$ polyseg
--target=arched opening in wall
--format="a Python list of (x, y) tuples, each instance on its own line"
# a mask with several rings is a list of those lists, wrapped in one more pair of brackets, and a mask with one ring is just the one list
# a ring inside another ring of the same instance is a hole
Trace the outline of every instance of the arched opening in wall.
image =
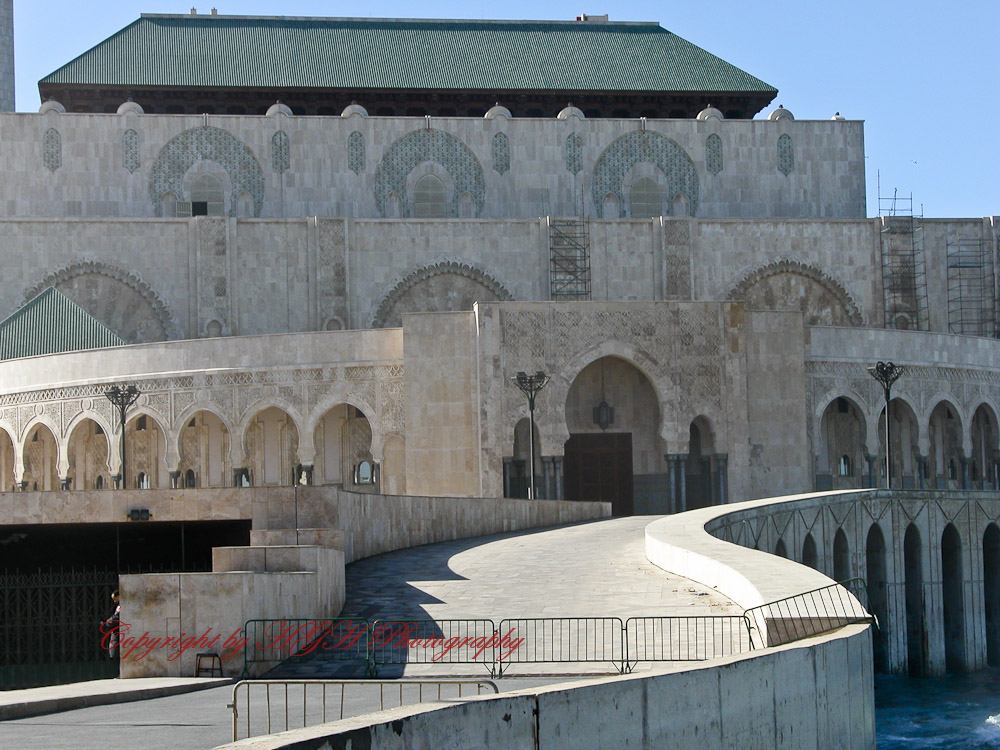
[[(664, 458), (665, 448), (659, 434), (661, 417), (658, 398), (651, 382), (636, 366), (619, 357), (606, 356), (592, 362), (578, 373), (569, 389), (565, 406), (566, 423), (570, 434), (564, 450), (564, 483), (566, 500), (610, 500), (615, 515), (667, 513), (670, 493)], [(682, 463), (677, 470), (684, 472)]]
[(942, 534), (941, 553), (943, 593), (943, 615), (946, 670), (950, 673), (966, 671), (965, 644), (965, 631), (962, 550), (961, 538), (954, 525), (949, 523)]
[(967, 465), (962, 460), (962, 426), (959, 413), (952, 403), (943, 400), (932, 410), (929, 422), (930, 446), (927, 459), (928, 480), (931, 486), (937, 489), (968, 489)]
[(974, 413), (971, 426), (972, 450), (968, 468), (970, 488), (982, 490), (998, 489), (996, 459), (998, 455), (998, 441), (997, 416), (989, 406), (981, 404)]
[[(893, 488), (911, 489), (924, 487), (925, 479), (921, 474), (921, 466), (917, 459), (919, 452), (918, 446), (919, 434), (917, 419), (913, 410), (907, 402), (898, 398), (893, 398), (890, 403), (892, 456), (891, 467)], [(877, 475), (877, 486), (886, 487), (885, 442), (885, 410), (884, 405), (880, 413), (877, 431), (879, 444), (876, 464), (870, 470)]]
[(462, 218), (475, 218), (475, 203), (473, 197), (468, 192), (464, 192), (459, 198), (458, 203), (458, 216)]
[(385, 218), (400, 218), (402, 213), (401, 208), (401, 201), (399, 196), (396, 192), (391, 192), (386, 199), (385, 210)]
[(51, 430), (45, 424), (39, 424), (29, 429), (23, 449), (23, 458), (24, 472), (22, 476), (22, 481), (28, 489), (42, 491), (51, 491), (59, 488), (58, 471), (57, 467), (58, 457), (57, 443)]
[[(512, 452), (510, 456), (503, 459), (505, 497), (520, 498), (527, 498), (530, 481), (529, 468), (531, 444), (529, 440), (530, 419), (526, 417), (518, 420), (513, 431)], [(550, 483), (544, 473), (547, 462), (543, 460), (537, 422), (534, 427), (534, 458), (536, 491), (539, 498), (554, 499), (550, 494)]]
[(383, 457), (379, 479), (381, 493), (389, 495), (402, 495), (406, 493), (405, 459), (405, 442), (403, 437), (398, 435), (392, 435), (385, 442), (383, 448)]
[(778, 556), (783, 558), (788, 559), (787, 549), (783, 539), (778, 538), (775, 548), (774, 554)]
[(1000, 530), (995, 523), (989, 523), (983, 537), (984, 605), (985, 609), (985, 628), (987, 652), (987, 663), (991, 666), (1000, 666)]
[(609, 192), (604, 197), (602, 201), (602, 218), (607, 219), (615, 219), (620, 218), (619, 203), (617, 196)]
[(713, 505), (725, 502), (727, 461), (727, 456), (716, 453), (714, 432), (711, 423), (707, 417), (699, 416), (689, 425), (689, 449), (685, 465), (685, 487), (686, 501), (685, 510)]
[(690, 215), (689, 206), (689, 201), (688, 196), (683, 193), (677, 193), (674, 197), (672, 203), (672, 215), (676, 217), (682, 217)]
[(103, 428), (93, 419), (83, 419), (75, 426), (70, 435), (68, 443), (68, 452), (69, 466), (66, 477), (70, 480), (70, 488), (75, 490), (98, 489), (112, 485), (109, 464), (109, 439)]
[(922, 676), (925, 672), (926, 631), (924, 622), (922, 546), (919, 531), (912, 523), (907, 526), (904, 538), (904, 558), (906, 627), (908, 672), (912, 676)]
[(873, 524), (869, 530), (866, 542), (866, 576), (869, 604), (881, 627), (873, 629), (873, 656), (876, 670), (886, 671), (887, 665), (885, 642), (883, 630), (888, 624), (888, 615), (886, 585), (886, 561), (884, 537), (878, 524)]
[(281, 408), (272, 406), (255, 414), (247, 428), (244, 440), (251, 486), (287, 486), (294, 485), (298, 478), (296, 474), (298, 442), (298, 429), (292, 417)]
[(654, 217), (663, 215), (663, 192), (655, 180), (649, 177), (639, 177), (633, 181), (630, 192), (630, 217), (636, 219)]
[(441, 179), (434, 175), (424, 175), (415, 184), (413, 194), (413, 207), (412, 214), (413, 218), (443, 218), (449, 215), (447, 198), (444, 184)]
[(865, 440), (866, 429), (863, 413), (854, 401), (845, 397), (837, 397), (830, 402), (824, 410), (820, 425), (819, 446), (815, 485), (816, 490), (860, 488), (868, 485), (869, 478), (864, 470)]
[(161, 200), (162, 214), (165, 217), (177, 217), (177, 197), (172, 191), (167, 191), (163, 196)]
[(818, 561), (817, 548), (813, 537), (811, 533), (807, 533), (803, 543), (802, 556), (802, 560), (803, 564), (814, 569), (818, 570)]
[(169, 475), (165, 459), (166, 449), (166, 439), (164, 430), (152, 416), (145, 414), (138, 414), (127, 423), (125, 437), (126, 469), (125, 487), (142, 489), (153, 488), (169, 488)]
[(225, 195), (222, 181), (213, 174), (203, 174), (196, 177), (189, 188), (189, 200), (176, 202), (176, 217), (202, 216), (221, 216), (225, 214)]
[(314, 431), (314, 444), (316, 448), (314, 471), (314, 483), (339, 486), (345, 489), (362, 492), (378, 492), (379, 472), (375, 469), (372, 451), (372, 427), (366, 415), (356, 407), (342, 402), (328, 409), (318, 421)]
[(848, 580), (852, 577), (848, 541), (843, 528), (838, 528), (834, 538), (833, 551), (833, 558), (834, 580), (840, 582)]
[(215, 414), (206, 410), (201, 410), (186, 419), (181, 429), (179, 451), (180, 458), (179, 469), (184, 476), (183, 487), (224, 487), (230, 485), (232, 473), (229, 430), (221, 419)]
[(236, 216), (244, 218), (252, 218), (255, 214), (255, 206), (252, 196), (246, 191), (242, 191), (237, 197), (237, 203)]
[(0, 429), (0, 491), (16, 491), (15, 460), (15, 452), (12, 438), (4, 429)]

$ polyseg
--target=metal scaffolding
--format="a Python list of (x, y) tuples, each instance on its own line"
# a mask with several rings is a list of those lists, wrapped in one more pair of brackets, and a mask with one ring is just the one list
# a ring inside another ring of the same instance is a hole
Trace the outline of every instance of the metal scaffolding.
[(928, 330), (927, 290), (923, 240), (922, 216), (913, 213), (913, 197), (901, 198), (894, 192), (892, 198), (883, 198), (879, 191), (879, 209), (881, 226), (880, 239), (884, 312), (885, 327), (890, 328)]
[(994, 289), (994, 265), (990, 245), (982, 239), (961, 238), (947, 242), (948, 311), (949, 329), (951, 333), (993, 337), (997, 337), (996, 314), (996, 297)]
[(585, 219), (556, 219), (549, 216), (550, 278), (550, 299), (555, 300), (589, 300), (591, 296), (591, 273), (589, 249), (589, 227)]

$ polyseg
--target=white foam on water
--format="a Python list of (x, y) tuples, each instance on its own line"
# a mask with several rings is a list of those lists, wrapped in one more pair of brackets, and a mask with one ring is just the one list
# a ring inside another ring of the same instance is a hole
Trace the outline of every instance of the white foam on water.
[(978, 740), (990, 746), (1000, 747), (1000, 714), (987, 717), (981, 726), (976, 729), (975, 733)]

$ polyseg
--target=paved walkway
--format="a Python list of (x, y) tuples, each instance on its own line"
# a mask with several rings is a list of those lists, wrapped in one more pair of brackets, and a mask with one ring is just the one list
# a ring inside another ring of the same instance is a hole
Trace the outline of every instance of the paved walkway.
[[(347, 604), (342, 616), (372, 619), (424, 619), (489, 618), (498, 624), (503, 618), (601, 616), (739, 614), (739, 608), (710, 589), (668, 574), (645, 560), (643, 532), (651, 517), (632, 517), (424, 546), (359, 561), (347, 567)], [(103, 750), (107, 746), (211, 748), (231, 738), (230, 686), (195, 693), (122, 704), (84, 708), (55, 714), (0, 722), (0, 748), (25, 746)], [(563, 675), (543, 674), (519, 663), (511, 676), (495, 681), (502, 692), (575, 678)], [(315, 659), (295, 665), (288, 677), (333, 677), (328, 664)], [(377, 699), (358, 694), (348, 699), (344, 713), (354, 716), (378, 709)], [(45, 689), (93, 694), (94, 683)], [(430, 667), (407, 665), (406, 677), (425, 676)], [(132, 680), (113, 680), (114, 691), (130, 690)], [(474, 668), (464, 664), (456, 668), (468, 675)], [(549, 673), (557, 671), (554, 665), (544, 665)], [(379, 675), (399, 676), (399, 671)]]
[[(540, 531), (520, 532), (411, 548), (359, 561), (347, 567), (347, 602), (341, 616), (374, 620), (420, 620), (491, 619), (497, 626), (505, 618), (604, 617), (742, 614), (742, 610), (728, 599), (692, 581), (666, 573), (645, 559), (644, 530), (651, 517), (630, 517), (577, 524)], [(276, 678), (362, 677), (362, 662), (344, 665), (342, 652), (332, 655), (320, 650), (299, 662), (283, 664), (266, 676)], [(380, 677), (450, 675), (486, 676), (475, 664), (447, 667), (440, 663), (382, 669)], [(562, 665), (516, 665), (516, 674), (536, 674), (561, 672), (608, 672), (612, 666), (604, 661), (586, 668)]]

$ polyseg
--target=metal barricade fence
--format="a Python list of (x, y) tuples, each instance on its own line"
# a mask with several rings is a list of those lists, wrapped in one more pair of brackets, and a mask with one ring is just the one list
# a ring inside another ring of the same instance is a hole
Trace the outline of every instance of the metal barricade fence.
[(871, 622), (877, 625), (877, 621), (866, 609), (867, 599), (864, 579), (855, 578), (748, 609), (745, 613), (756, 633), (754, 645), (761, 648), (780, 645), (828, 632), (848, 624), (864, 622)]
[(714, 616), (652, 616), (628, 618), (625, 623), (626, 653), (626, 671), (630, 671), (639, 662), (699, 661), (724, 657), (751, 651), (753, 647), (749, 620), (743, 615), (718, 615)]
[(616, 617), (566, 617), (562, 618), (519, 618), (502, 620), (498, 631), (499, 643), (497, 657), (496, 675), (500, 677), (510, 664), (549, 663), (612, 663), (619, 672), (625, 672), (625, 632), (622, 620)]
[(259, 619), (246, 621), (243, 629), (244, 647), (244, 675), (249, 674), (250, 664), (275, 664), (279, 662), (301, 660), (314, 653), (322, 651), (326, 661), (368, 661), (368, 621), (363, 619), (327, 619), (286, 618), (282, 619)]
[(380, 667), (387, 665), (428, 664), (483, 664), (492, 676), (499, 642), (493, 620), (485, 619), (454, 619), (450, 620), (377, 620), (371, 623), (368, 638), (369, 662), (375, 674)]
[(486, 692), (499, 693), (498, 687), (491, 680), (420, 680), (266, 680), (240, 681), (233, 686), (233, 700), (227, 707), (232, 711), (233, 743), (243, 738), (278, 732), (344, 719), (348, 696), (354, 704), (346, 709), (352, 715), (417, 703), (466, 698)]

